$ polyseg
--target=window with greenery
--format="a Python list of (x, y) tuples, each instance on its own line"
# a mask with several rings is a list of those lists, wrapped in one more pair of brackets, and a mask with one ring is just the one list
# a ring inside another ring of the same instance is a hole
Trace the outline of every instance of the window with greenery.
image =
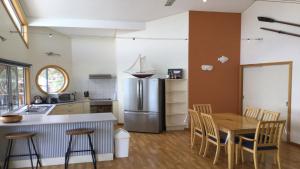
[(6, 113), (12, 111), (13, 111), (25, 105), (25, 90), (25, 73), (24, 67), (19, 66), (15, 66), (3, 64), (0, 63), (0, 114)]
[(59, 93), (65, 91), (67, 87), (69, 82), (69, 78), (67, 72), (62, 68), (58, 66), (52, 65), (50, 65), (43, 68), (37, 73), (36, 80), (37, 85), (40, 90), (44, 93)]
[(17, 30), (21, 36), (23, 40), (24, 41), (26, 46), (28, 47), (28, 24), (24, 13), (18, 0), (1, 0), (7, 11)]

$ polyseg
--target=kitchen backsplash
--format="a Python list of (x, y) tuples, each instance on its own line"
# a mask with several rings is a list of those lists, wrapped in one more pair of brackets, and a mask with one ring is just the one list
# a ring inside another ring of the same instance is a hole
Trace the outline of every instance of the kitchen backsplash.
[(114, 78), (110, 79), (90, 79), (88, 82), (88, 89), (90, 96), (90, 98), (110, 98), (114, 100), (118, 99), (117, 98), (116, 94), (117, 92), (117, 87), (116, 81), (118, 81)]

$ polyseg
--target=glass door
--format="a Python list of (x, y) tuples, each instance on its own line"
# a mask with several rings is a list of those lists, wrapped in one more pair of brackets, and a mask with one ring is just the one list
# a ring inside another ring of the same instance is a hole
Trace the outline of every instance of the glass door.
[(5, 65), (0, 64), (0, 114), (1, 114), (5, 113), (9, 111), (9, 105), (8, 84), (8, 75), (7, 66)]

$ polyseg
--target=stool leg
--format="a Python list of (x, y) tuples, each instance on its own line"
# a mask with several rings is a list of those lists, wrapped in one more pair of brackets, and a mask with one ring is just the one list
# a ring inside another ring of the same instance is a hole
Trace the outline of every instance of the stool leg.
[(95, 151), (93, 147), (93, 144), (92, 143), (90, 134), (88, 134), (88, 138), (91, 152), (93, 162), (94, 168), (95, 169), (97, 169), (96, 164), (97, 160), (96, 159)]
[(73, 138), (71, 134), (70, 137), (68, 146), (67, 151), (65, 155), (65, 169), (69, 168), (68, 167), (69, 160), (70, 156), (71, 146), (72, 142), (72, 138)]
[(30, 138), (34, 151), (37, 158), (37, 161), (36, 168), (38, 168), (38, 164), (41, 168), (42, 167), (40, 159), (40, 156), (37, 152), (34, 142), (32, 137)]
[(31, 140), (27, 139), (27, 143), (29, 152), (29, 155), (31, 163), (31, 168), (34, 169), (33, 163), (32, 154), (30, 146), (30, 141)]
[(8, 145), (6, 155), (5, 161), (3, 167), (4, 169), (8, 169), (9, 167), (9, 160), (11, 153), (12, 146), (13, 144), (13, 140), (8, 139), (10, 140), (8, 140)]

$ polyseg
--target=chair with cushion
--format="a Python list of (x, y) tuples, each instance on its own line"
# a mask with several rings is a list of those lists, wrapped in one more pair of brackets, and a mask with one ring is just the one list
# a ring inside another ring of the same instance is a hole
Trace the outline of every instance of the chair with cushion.
[[(240, 140), (239, 147), (242, 152), (245, 151), (252, 153), (253, 153), (254, 163), (255, 169), (258, 169), (258, 166), (257, 157), (259, 153), (275, 152), (277, 157), (276, 162), (277, 160), (278, 168), (281, 169), (280, 158), (280, 145), (282, 133), (285, 125), (285, 121), (260, 121), (257, 126), (255, 135), (255, 139), (242, 136), (240, 136)], [(244, 163), (244, 159), (242, 155), (242, 159)]]
[(275, 112), (267, 110), (262, 110), (261, 112), (261, 116), (260, 120), (263, 121), (277, 121), (279, 119), (280, 115), (280, 114), (279, 112)]
[(243, 115), (243, 116), (251, 118), (258, 119), (258, 117), (260, 113), (260, 109), (258, 108), (251, 107), (247, 107), (244, 112)]
[(191, 146), (193, 147), (195, 143), (196, 136), (200, 137), (201, 139), (201, 144), (199, 152), (200, 155), (203, 151), (205, 140), (205, 132), (202, 120), (201, 119), (201, 114), (194, 110), (189, 109), (189, 113), (191, 117), (191, 121), (193, 125), (193, 127), (191, 129)]
[(213, 119), (212, 115), (203, 113), (201, 113), (201, 115), (205, 129), (206, 137), (205, 135), (206, 144), (204, 153), (204, 157), (206, 157), (208, 148), (210, 144), (216, 145), (217, 147), (213, 164), (215, 165), (216, 164), (219, 157), (220, 152), (220, 148), (226, 146), (227, 140), (227, 133), (221, 132), (219, 131), (218, 127), (215, 123)]
[(212, 109), (211, 104), (193, 104), (193, 106), (194, 110), (200, 113), (211, 114), (212, 114)]

